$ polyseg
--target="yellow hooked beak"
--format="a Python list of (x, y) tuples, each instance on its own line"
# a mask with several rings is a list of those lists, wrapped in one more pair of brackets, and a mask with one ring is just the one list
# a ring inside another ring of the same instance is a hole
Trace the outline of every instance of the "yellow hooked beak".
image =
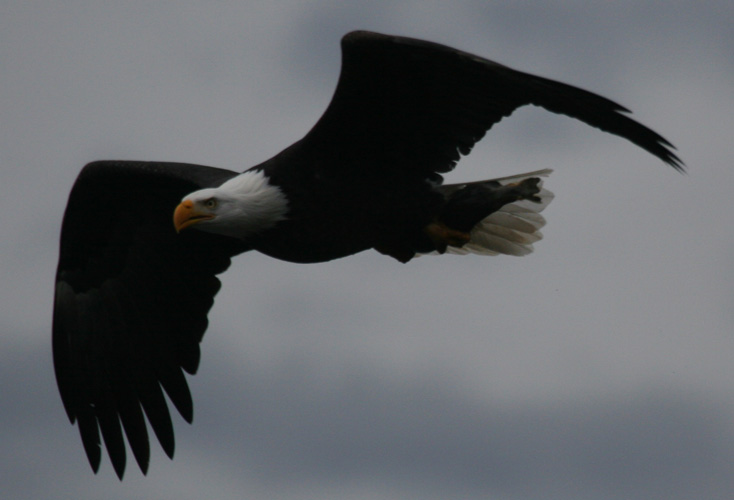
[(195, 204), (190, 200), (186, 199), (179, 204), (174, 211), (173, 222), (177, 233), (188, 227), (204, 220), (209, 220), (214, 218), (214, 214), (199, 211), (195, 208)]

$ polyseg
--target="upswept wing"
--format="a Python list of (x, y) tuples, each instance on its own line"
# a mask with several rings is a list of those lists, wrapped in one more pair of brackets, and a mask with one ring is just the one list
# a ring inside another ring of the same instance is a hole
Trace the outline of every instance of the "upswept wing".
[(311, 157), (314, 165), (341, 165), (345, 169), (367, 169), (378, 172), (388, 170), (394, 173), (399, 170), (425, 177), (450, 171), (462, 155), (466, 155), (491, 127), (519, 107), (531, 104), (578, 119), (592, 126), (625, 138), (656, 156), (677, 170), (684, 169), (681, 160), (673, 153), (671, 144), (658, 134), (629, 117), (625, 108), (605, 98), (573, 86), (517, 71), (486, 59), (431, 42), (360, 31), (350, 33), (342, 39), (342, 69), (335, 93), (325, 113), (305, 138), (297, 145), (300, 153)]

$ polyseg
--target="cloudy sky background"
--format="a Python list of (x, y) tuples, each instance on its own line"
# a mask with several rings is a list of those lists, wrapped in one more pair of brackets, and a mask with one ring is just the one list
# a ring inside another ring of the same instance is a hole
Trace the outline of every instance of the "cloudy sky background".
[[(3, 498), (176, 499), (444, 499), (730, 499), (734, 493), (734, 190), (734, 5), (730, 2), (513, 2), (458, 1), (81, 2), (0, 2), (0, 332), (0, 486)], [(225, 276), (204, 341), (201, 369), (190, 381), (195, 403), (194, 426), (176, 416), (177, 449), (171, 462), (155, 444), (147, 478), (130, 462), (123, 482), (118, 481), (105, 455), (99, 475), (91, 474), (76, 428), (69, 425), (56, 390), (50, 351), (51, 307), (59, 228), (68, 193), (81, 166), (95, 158), (185, 161), (241, 170), (268, 158), (304, 135), (331, 99), (340, 66), (339, 37), (359, 28), (424, 38), (452, 45), (515, 67), (593, 90), (634, 110), (635, 117), (674, 142), (690, 170), (684, 177), (630, 143), (538, 109), (524, 109), (496, 127), (448, 179), (472, 180), (544, 168), (556, 169), (546, 185), (555, 193), (543, 239), (529, 258), (425, 257), (404, 266), (373, 251), (324, 265), (294, 265), (251, 254), (239, 257)]]

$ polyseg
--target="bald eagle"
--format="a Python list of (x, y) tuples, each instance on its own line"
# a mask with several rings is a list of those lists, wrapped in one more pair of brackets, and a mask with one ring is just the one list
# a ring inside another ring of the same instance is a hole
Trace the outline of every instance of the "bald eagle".
[(142, 473), (147, 473), (150, 450), (146, 419), (168, 457), (174, 454), (173, 426), (164, 393), (187, 422), (192, 422), (192, 400), (184, 373), (195, 374), (200, 360), (199, 344), (207, 327), (207, 316), (220, 285), (216, 275), (226, 270), (232, 257), (252, 249), (293, 263), (322, 262), (373, 249), (403, 262), (426, 253), (528, 254), (545, 221), (540, 213), (552, 197), (541, 182), (547, 170), (500, 179), (445, 185), (441, 180), (493, 125), (523, 105), (533, 104), (627, 139), (681, 172), (684, 166), (667, 140), (629, 117), (625, 108), (607, 99), (572, 86), (522, 72), (464, 52), (430, 42), (366, 32), (352, 32), (342, 39), (342, 67), (335, 93), (325, 113), (305, 137), (272, 158), (241, 173), (199, 165), (157, 162), (105, 161), (93, 162), (82, 169), (71, 191), (62, 225), (53, 317), (53, 356), (59, 392), (70, 421), (78, 424), (84, 448), (94, 472), (100, 467), (102, 439), (116, 474), (122, 479), (126, 463), (125, 436)]

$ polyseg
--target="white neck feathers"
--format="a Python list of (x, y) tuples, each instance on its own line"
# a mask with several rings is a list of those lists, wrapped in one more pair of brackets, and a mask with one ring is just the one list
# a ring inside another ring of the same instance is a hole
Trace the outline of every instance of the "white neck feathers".
[(288, 202), (280, 188), (269, 183), (267, 176), (261, 171), (247, 171), (223, 183), (219, 188), (234, 199), (242, 214), (240, 221), (239, 228), (248, 233), (256, 232), (273, 226), (279, 221), (284, 219), (288, 209)]
[(218, 204), (216, 217), (207, 223), (202, 223), (194, 226), (202, 230), (243, 239), (274, 226), (277, 222), (285, 219), (288, 211), (288, 201), (281, 189), (277, 186), (269, 183), (268, 177), (261, 171), (247, 171), (230, 179), (217, 188), (202, 189), (189, 196), (201, 200), (209, 198), (215, 198)]

